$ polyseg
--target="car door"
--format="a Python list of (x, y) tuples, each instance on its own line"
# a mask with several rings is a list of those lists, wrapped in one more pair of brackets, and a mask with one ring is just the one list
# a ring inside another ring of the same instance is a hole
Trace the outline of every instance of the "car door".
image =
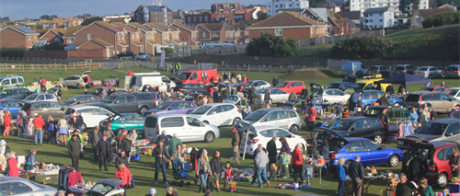
[(98, 125), (100, 121), (104, 120), (114, 114), (112, 114), (108, 111), (104, 109), (100, 108), (93, 108), (94, 113), (94, 117), (95, 125)]
[(224, 122), (223, 111), (223, 107), (220, 105), (218, 105), (211, 109), (210, 110), (207, 114), (206, 120), (207, 118), (209, 123), (209, 124), (217, 126), (221, 126)]
[(145, 120), (145, 117), (141, 115), (137, 114), (134, 119), (136, 124), (135, 125), (133, 128), (136, 128), (138, 134), (139, 133), (143, 133), (143, 129)]
[(369, 162), (365, 165), (369, 166), (374, 165), (379, 165), (387, 163), (387, 158), (388, 160), (389, 155), (385, 150), (384, 148), (383, 148), (379, 145), (372, 143), (374, 142), (368, 141), (365, 141), (363, 142), (364, 146), (365, 150), (366, 148), (368, 158), (367, 162)]
[(202, 140), (204, 139), (204, 135), (207, 130), (205, 130), (203, 124), (197, 119), (193, 117), (186, 117), (187, 125), (186, 132), (187, 130), (186, 140), (189, 141), (197, 141)]
[(174, 103), (173, 103), (166, 109), (165, 113), (180, 113), (179, 107), (180, 109), (180, 103), (176, 102)]
[(86, 127), (93, 127), (99, 124), (98, 118), (94, 113), (93, 108), (87, 108), (79, 110), (80, 113), (83, 118), (84, 123), (86, 124)]
[(448, 94), (443, 93), (439, 93), (441, 94), (437, 94), (440, 96), (441, 100), (439, 104), (438, 103), (439, 107), (440, 108), (435, 108), (437, 109), (444, 112), (449, 110), (451, 109), (453, 105), (451, 100)]
[[(50, 102), (48, 106), (49, 108), (49, 112), (51, 116), (55, 119), (60, 119), (64, 114), (65, 110), (63, 106), (57, 103), (55, 103), (51, 102), (51, 104)], [(47, 116), (46, 117), (47, 119)]]
[(9, 187), (9, 193), (11, 193), (6, 195), (22, 196), (35, 195), (40, 195), (38, 194), (34, 193), (32, 188), (26, 184), (22, 182), (10, 182), (8, 183)]
[(279, 127), (278, 124), (278, 111), (272, 111), (265, 115), (265, 116), (261, 121), (261, 126), (272, 126)]
[(336, 101), (336, 97), (334, 96), (334, 92), (333, 90), (329, 90), (323, 93), (323, 98), (324, 102), (326, 99), (328, 103), (335, 103)]
[(348, 145), (347, 144), (346, 151), (348, 153), (341, 155), (343, 154), (338, 155), (343, 157), (347, 160), (354, 160), (356, 156), (360, 156), (361, 158), (361, 162), (365, 165), (369, 164), (368, 163), (368, 156), (369, 156), (367, 151), (364, 147), (363, 143), (361, 141), (355, 142), (354, 142)]
[(291, 121), (290, 122), (289, 117), (290, 119), (288, 111), (282, 110), (280, 111), (278, 111), (278, 122), (277, 120), (278, 127), (286, 129), (289, 129), (289, 125)]
[(126, 98), (126, 105), (125, 103), (126, 111), (129, 112), (134, 113), (138, 112), (138, 102), (137, 98), (133, 95), (127, 95)]
[(138, 123), (136, 119), (136, 115), (127, 115), (120, 118), (119, 122), (121, 123), (123, 128), (127, 130), (129, 132), (131, 132), (132, 129), (137, 127)]
[(127, 111), (125, 107), (125, 96), (118, 96), (115, 100), (114, 105), (110, 107), (112, 107), (113, 108), (120, 113), (127, 113)]
[(348, 132), (347, 137), (369, 137), (369, 132), (367, 132), (369, 128), (366, 127), (367, 124), (364, 123), (366, 123), (365, 120), (358, 120), (354, 122), (350, 127), (349, 134)]
[(454, 122), (450, 124), (446, 131), (444, 135), (446, 138), (447, 139), (459, 138), (460, 136), (460, 126), (459, 122)]
[(11, 86), (11, 84), (10, 79), (7, 78), (2, 81), (0, 86), (5, 87)]
[(46, 100), (44, 95), (40, 95), (36, 97), (35, 101), (45, 101)]
[(223, 110), (222, 114), (223, 120), (223, 125), (232, 125), (232, 123), (235, 117), (236, 117), (234, 113), (235, 106), (233, 105), (224, 105), (222, 106)]

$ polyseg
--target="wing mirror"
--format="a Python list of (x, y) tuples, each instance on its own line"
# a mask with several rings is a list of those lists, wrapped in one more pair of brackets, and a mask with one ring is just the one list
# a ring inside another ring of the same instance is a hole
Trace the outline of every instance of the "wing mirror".
[(348, 131), (351, 132), (352, 132), (356, 130), (356, 128), (352, 128)]

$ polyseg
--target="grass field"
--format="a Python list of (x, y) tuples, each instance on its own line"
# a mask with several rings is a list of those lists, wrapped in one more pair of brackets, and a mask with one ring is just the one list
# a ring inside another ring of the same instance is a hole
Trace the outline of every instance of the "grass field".
[[(251, 186), (249, 182), (238, 182), (239, 193), (220, 192), (220, 193), (215, 192), (212, 194), (225, 196), (234, 194), (243, 195), (290, 195), (297, 194), (334, 195), (337, 187), (337, 181), (332, 179), (332, 175), (324, 176), (320, 185), (318, 175), (311, 182), (311, 188), (305, 191), (296, 191), (273, 188), (266, 188), (260, 189), (256, 186)], [(31, 148), (38, 148), (37, 161), (62, 165), (72, 163), (65, 147), (46, 144), (39, 146), (33, 145), (33, 141), (16, 137), (4, 137), (0, 136), (0, 138), (5, 139), (12, 150), (18, 155), (27, 155)], [(147, 194), (150, 188), (154, 187), (158, 190), (158, 195), (165, 195), (166, 191), (166, 187), (162, 186), (162, 174), (159, 175), (159, 179), (160, 185), (153, 185), (154, 175), (154, 165), (147, 162), (154, 161), (153, 157), (141, 155), (141, 160), (130, 164), (131, 171), (133, 174), (137, 187), (128, 191), (128, 195), (143, 195)], [(318, 70), (316, 71), (298, 71), (286, 73), (250, 72), (241, 72), (241, 74), (245, 74), (251, 79), (262, 79), (270, 82), (275, 75), (282, 81), (287, 80), (302, 80), (307, 84), (311, 82), (316, 82), (324, 86), (328, 83), (334, 81), (340, 81), (338, 73), (327, 70)], [(231, 139), (231, 134), (230, 127), (220, 127), (221, 137), (210, 143), (197, 142), (191, 143), (186, 143), (188, 147), (206, 148), (209, 153), (211, 158), (215, 151), (220, 151), (223, 163), (230, 160), (232, 153), (230, 145)], [(108, 166), (110, 171), (106, 172), (99, 172), (97, 163), (93, 162), (92, 153), (92, 149), (87, 145), (87, 152), (84, 158), (80, 160), (80, 169), (85, 180), (96, 181), (106, 178), (114, 178), (115, 169), (113, 165)], [(45, 72), (23, 73), (0, 73), (0, 76), (15, 74), (23, 75), (27, 83), (36, 81), (38, 77), (44, 77), (49, 81), (53, 81), (74, 74), (81, 74), (81, 71), (55, 72), (51, 73)], [(124, 84), (123, 79), (128, 69), (122, 70), (94, 70), (92, 74), (92, 79), (95, 80), (117, 77), (121, 79), (120, 84)], [(197, 193), (198, 185), (191, 185), (189, 186), (177, 187), (180, 195), (187, 195), (194, 196), (203, 195), (203, 193)], [(386, 187), (380, 182), (375, 182), (369, 188), (369, 195), (377, 195)], [(70, 89), (63, 92), (63, 99), (68, 98), (83, 93), (83, 90), (77, 89)], [(249, 168), (253, 167), (253, 159), (250, 157), (242, 162), (235, 168)], [(393, 168), (386, 166), (377, 166), (378, 171), (391, 170), (395, 173), (399, 173), (400, 166)], [(285, 184), (291, 183), (293, 179), (287, 179), (280, 178), (271, 182), (273, 186), (279, 183)], [(134, 72), (141, 72), (154, 71), (150, 68), (137, 67), (129, 69)], [(459, 80), (454, 80), (445, 80), (449, 87), (460, 86)], [(420, 89), (423, 85), (409, 85), (408, 91), (414, 91)], [(172, 171), (168, 169), (168, 181), (171, 182), (172, 178)], [(298, 133), (304, 137), (308, 131), (301, 129)], [(443, 79), (434, 79), (433, 84), (440, 84)], [(187, 180), (193, 182), (194, 173), (190, 173), (191, 178)], [(395, 144), (385, 144), (385, 146), (395, 147)], [(56, 182), (50, 184), (56, 187)], [(223, 187), (222, 181), (220, 186)], [(395, 86), (395, 90), (399, 86)]]

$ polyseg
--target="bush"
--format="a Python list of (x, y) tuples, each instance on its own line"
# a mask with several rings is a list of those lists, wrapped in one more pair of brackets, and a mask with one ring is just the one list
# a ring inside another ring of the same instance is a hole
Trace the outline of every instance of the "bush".
[(23, 47), (2, 47), (0, 50), (0, 56), (3, 57), (23, 57), (23, 53), (25, 50), (25, 48)]
[(164, 48), (165, 52), (165, 56), (167, 57), (175, 55), (174, 54), (174, 49), (170, 47), (166, 47), (168, 48)]
[(439, 13), (426, 19), (422, 22), (423, 27), (426, 28), (442, 26), (456, 24), (460, 23), (459, 22), (460, 12), (458, 11), (447, 11), (449, 12), (445, 12)]
[(346, 40), (342, 40), (334, 45), (331, 51), (335, 58), (348, 59), (368, 59), (381, 58), (385, 57), (388, 53), (392, 51), (395, 46), (394, 42), (386, 42), (381, 38), (373, 36), (366, 36), (364, 37), (354, 37), (351, 39)]
[(250, 56), (263, 56), (284, 57), (293, 56), (295, 53), (297, 48), (295, 40), (291, 38), (287, 39), (281, 36), (277, 36), (271, 33), (264, 33), (258, 38), (254, 38), (248, 45), (246, 49), (246, 54)]

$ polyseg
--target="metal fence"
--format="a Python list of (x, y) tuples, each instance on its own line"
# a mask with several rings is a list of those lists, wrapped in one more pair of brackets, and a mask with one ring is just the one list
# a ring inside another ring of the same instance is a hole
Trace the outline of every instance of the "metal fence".
[(297, 46), (300, 47), (308, 46), (312, 45), (316, 45), (331, 44), (339, 42), (340, 40), (349, 39), (355, 37), (372, 36), (370, 35), (381, 37), (385, 36), (385, 32), (383, 28), (379, 30), (365, 31), (361, 31), (353, 34), (349, 34), (334, 36), (328, 37), (330, 36), (326, 36), (315, 38), (307, 39), (297, 40)]
[(217, 47), (211, 48), (207, 48), (191, 50), (193, 55), (198, 55), (202, 54), (207, 55), (226, 54), (241, 53), (245, 53), (246, 51), (246, 46), (248, 45), (234, 45), (236, 46)]

